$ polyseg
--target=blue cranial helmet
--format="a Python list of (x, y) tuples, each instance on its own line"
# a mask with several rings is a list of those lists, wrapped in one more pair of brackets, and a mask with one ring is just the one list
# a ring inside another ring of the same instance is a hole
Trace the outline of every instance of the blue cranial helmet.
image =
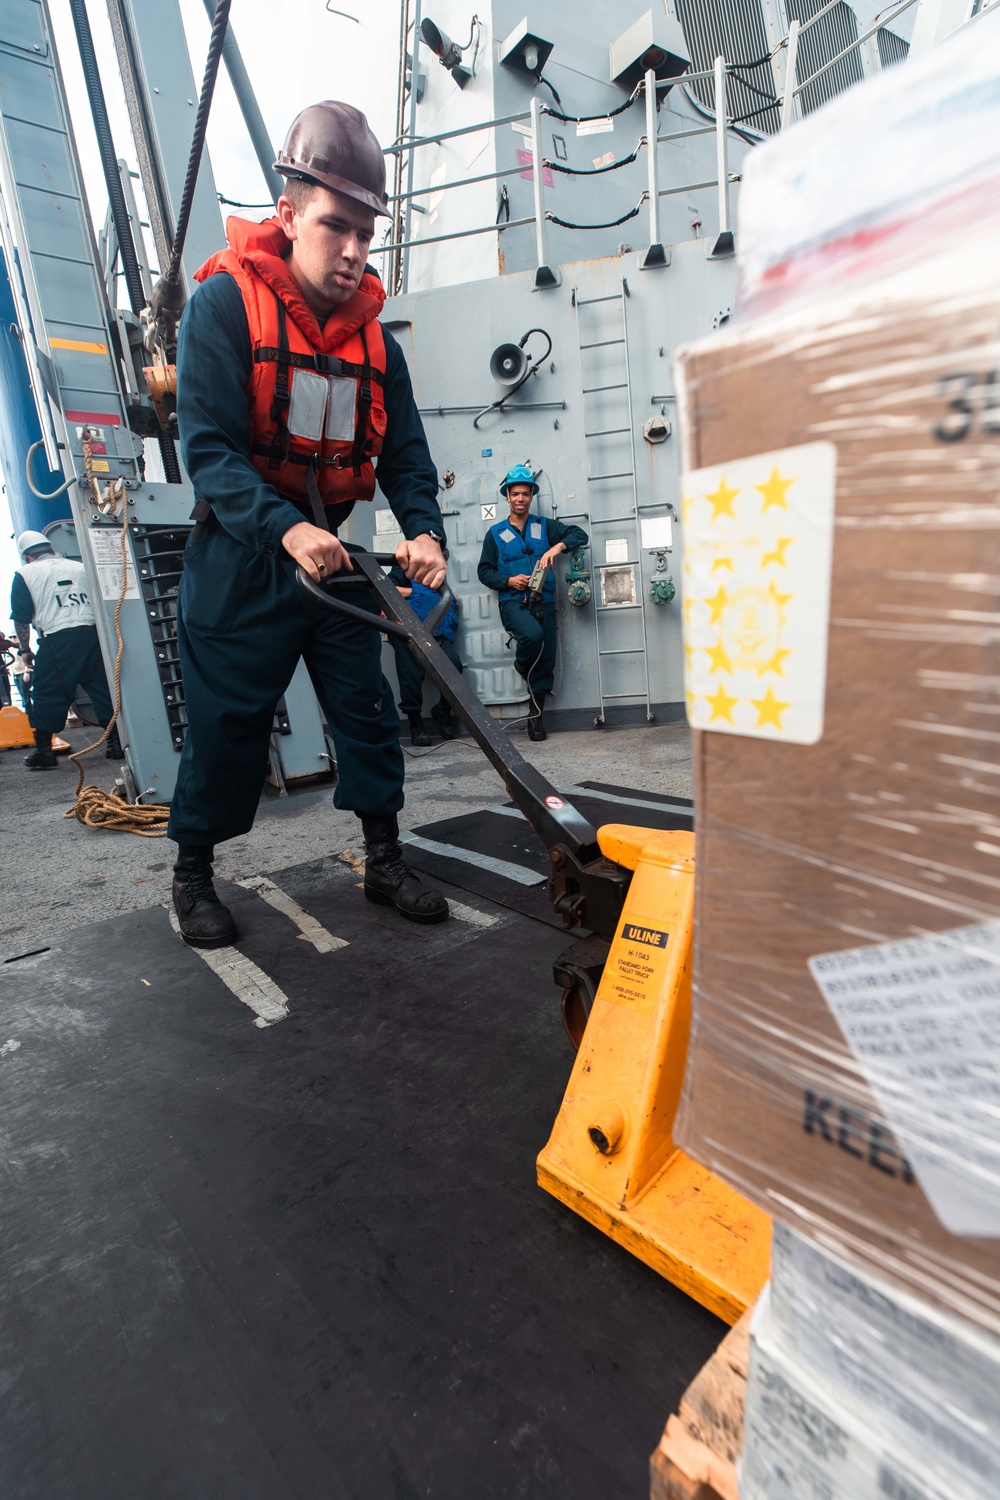
[(520, 483), (530, 485), (534, 496), (538, 493), (539, 488), (532, 471), (526, 464), (522, 463), (513, 466), (507, 473), (499, 487), (500, 493), (506, 497), (509, 486)]

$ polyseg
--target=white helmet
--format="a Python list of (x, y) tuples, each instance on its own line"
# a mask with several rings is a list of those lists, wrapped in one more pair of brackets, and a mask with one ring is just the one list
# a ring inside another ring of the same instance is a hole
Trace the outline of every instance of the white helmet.
[(17, 546), (23, 559), (31, 553), (43, 549), (52, 551), (52, 544), (44, 534), (33, 530), (26, 530), (17, 538)]

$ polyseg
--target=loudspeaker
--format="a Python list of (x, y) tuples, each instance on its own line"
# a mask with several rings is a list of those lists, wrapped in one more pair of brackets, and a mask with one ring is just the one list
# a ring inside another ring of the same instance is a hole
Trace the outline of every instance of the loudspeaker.
[(493, 351), (490, 360), (490, 373), (497, 384), (502, 387), (509, 388), (514, 386), (523, 379), (529, 367), (528, 357), (519, 345), (511, 343), (503, 343)]

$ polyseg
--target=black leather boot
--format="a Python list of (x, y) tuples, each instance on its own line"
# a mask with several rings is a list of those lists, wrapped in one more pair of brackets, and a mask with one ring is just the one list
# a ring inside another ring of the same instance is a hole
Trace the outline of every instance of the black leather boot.
[(442, 739), (451, 741), (455, 736), (455, 724), (450, 704), (443, 699), (431, 707), (430, 713), (436, 724)]
[(194, 947), (212, 948), (230, 945), (237, 939), (237, 928), (229, 909), (217, 898), (213, 882), (213, 849), (178, 846), (177, 860), (174, 866), (172, 897), (182, 936), (186, 943)]
[(416, 747), (427, 747), (431, 745), (431, 737), (424, 724), (420, 713), (408, 713), (411, 744)]
[(388, 819), (361, 819), (366, 851), (364, 894), (368, 900), (385, 905), (394, 905), (401, 914), (414, 921), (427, 924), (443, 922), (449, 915), (449, 908), (442, 893), (424, 885), (422, 881), (404, 862), (398, 835), (398, 822), (394, 815)]
[(31, 770), (53, 769), (58, 767), (58, 759), (51, 747), (52, 733), (38, 730), (34, 730), (35, 749), (24, 758), (24, 765)]
[(124, 752), (116, 725), (111, 731), (106, 742), (104, 754), (106, 759), (113, 760), (120, 760), (124, 759)]
[(538, 710), (528, 718), (528, 731), (529, 739), (533, 741), (543, 741), (547, 739), (547, 734), (544, 724), (542, 712), (545, 700), (546, 694), (537, 691), (533, 697)]

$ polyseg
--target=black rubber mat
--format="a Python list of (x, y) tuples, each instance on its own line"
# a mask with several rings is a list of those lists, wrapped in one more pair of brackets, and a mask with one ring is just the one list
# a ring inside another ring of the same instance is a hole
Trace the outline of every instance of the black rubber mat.
[[(454, 854), (412, 845), (406, 850), (409, 861), (431, 879), (445, 881), (555, 927), (561, 926), (545, 894), (545, 883), (551, 867), (546, 850), (525, 820), (491, 809), (429, 823), (412, 831), (419, 838), (455, 850)], [(694, 825), (691, 799), (653, 794), (639, 790), (586, 781), (576, 790), (560, 789), (596, 829), (610, 823), (622, 823), (657, 829), (689, 829)], [(532, 886), (486, 865), (460, 856), (464, 853), (512, 865), (526, 874), (535, 873), (538, 883)], [(586, 788), (602, 795), (587, 797)]]
[(549, 973), (563, 935), (481, 901), (479, 918), (421, 929), (363, 901), (354, 872), (324, 860), (270, 878), (349, 947), (321, 955), (255, 893), (227, 891), (244, 934), (240, 947), (288, 996), (289, 1017), (267, 1028), (171, 930), (161, 908), (80, 930), (34, 956), (0, 964), (0, 1067), (3, 1073), (4, 1164), (0, 1253), (0, 1491), (5, 1500), (317, 1500), (333, 1497), (560, 1497), (637, 1500), (648, 1492), (647, 1460), (670, 1410), (724, 1332), (718, 1321), (535, 1186), (534, 1159), (547, 1137), (572, 1063)]

